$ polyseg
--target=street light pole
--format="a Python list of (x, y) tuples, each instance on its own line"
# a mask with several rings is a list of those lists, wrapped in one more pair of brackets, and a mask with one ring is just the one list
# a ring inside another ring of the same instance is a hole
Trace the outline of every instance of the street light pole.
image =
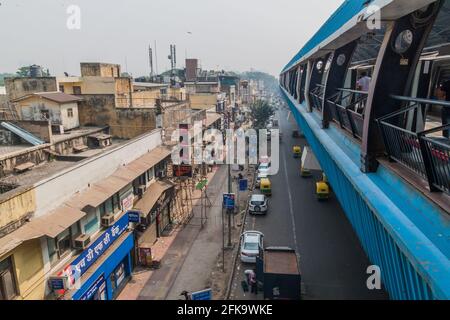
[[(231, 248), (232, 244), (231, 240), (232, 232), (231, 228), (231, 224), (232, 218), (231, 220), (231, 215), (234, 214), (234, 210), (232, 210), (228, 209), (228, 247)], [(231, 164), (228, 164), (228, 193), (232, 194), (232, 189), (231, 170)]]

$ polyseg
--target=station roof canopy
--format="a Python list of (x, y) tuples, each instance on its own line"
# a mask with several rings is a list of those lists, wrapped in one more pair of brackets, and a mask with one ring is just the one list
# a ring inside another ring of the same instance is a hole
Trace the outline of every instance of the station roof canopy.
[[(368, 33), (367, 30), (366, 21), (371, 15), (370, 10), (365, 10), (371, 5), (377, 6), (381, 8), (381, 20), (384, 21), (394, 20), (409, 13), (435, 2), (435, 0), (358, 0), (346, 0), (321, 27), (317, 32), (290, 61), (281, 72), (284, 72), (292, 68), (303, 60), (323, 50), (324, 54), (344, 45)], [(450, 1), (445, 1), (426, 45), (426, 47), (431, 47), (450, 42), (450, 27), (448, 24), (450, 17)], [(363, 46), (359, 46), (352, 61), (362, 61), (372, 59), (376, 57), (383, 38), (384, 30), (376, 32)]]

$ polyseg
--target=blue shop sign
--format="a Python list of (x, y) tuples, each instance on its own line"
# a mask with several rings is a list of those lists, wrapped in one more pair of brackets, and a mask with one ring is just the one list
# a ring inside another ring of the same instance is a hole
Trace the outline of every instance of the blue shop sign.
[(67, 277), (53, 277), (49, 279), (50, 285), (50, 287), (54, 290), (64, 290), (66, 289)]
[(224, 194), (223, 195), (223, 204), (224, 208), (230, 210), (234, 210), (235, 208), (235, 194), (230, 194), (226, 193)]
[(87, 271), (116, 240), (127, 230), (129, 222), (128, 214), (125, 214), (111, 227), (105, 231), (102, 235), (85, 250), (66, 268), (64, 270), (65, 274), (70, 275), (72, 284)]
[(140, 223), (140, 217), (141, 219), (140, 212), (138, 211), (128, 211), (129, 221), (131, 223)]
[(247, 179), (243, 179), (239, 181), (239, 190), (242, 191), (247, 191), (248, 187), (248, 181)]
[(191, 300), (202, 301), (207, 301), (212, 300), (212, 290), (210, 289), (206, 289), (206, 290), (195, 292), (191, 294)]
[(86, 292), (86, 293), (81, 296), (79, 300), (91, 300), (94, 295), (98, 292), (100, 291), (101, 292), (105, 290), (105, 278), (103, 274), (92, 284), (92, 285)]

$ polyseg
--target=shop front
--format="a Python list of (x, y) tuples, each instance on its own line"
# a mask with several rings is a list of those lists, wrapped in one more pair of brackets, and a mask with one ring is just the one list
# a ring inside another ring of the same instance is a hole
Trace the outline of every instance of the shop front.
[(155, 243), (159, 237), (163, 236), (163, 232), (172, 222), (171, 218), (172, 204), (174, 193), (174, 185), (167, 181), (157, 181), (150, 186), (143, 196), (135, 205), (134, 210), (141, 212), (141, 218), (139, 226), (136, 228), (140, 231), (138, 235), (138, 244), (144, 244), (151, 245)]
[(59, 295), (61, 299), (84, 300), (113, 300), (120, 292), (131, 276), (132, 266), (132, 254), (134, 247), (134, 234), (128, 230), (129, 219), (128, 214), (124, 214), (113, 226), (108, 229), (91, 244), (55, 277), (50, 278), (50, 284), (55, 292)]

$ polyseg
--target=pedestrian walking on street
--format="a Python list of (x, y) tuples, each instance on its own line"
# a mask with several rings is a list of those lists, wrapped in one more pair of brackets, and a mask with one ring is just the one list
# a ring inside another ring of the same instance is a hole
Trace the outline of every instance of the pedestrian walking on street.
[(251, 293), (254, 293), (256, 295), (258, 294), (257, 281), (256, 275), (255, 271), (252, 270), (252, 272), (249, 276), (249, 280), (251, 289)]

